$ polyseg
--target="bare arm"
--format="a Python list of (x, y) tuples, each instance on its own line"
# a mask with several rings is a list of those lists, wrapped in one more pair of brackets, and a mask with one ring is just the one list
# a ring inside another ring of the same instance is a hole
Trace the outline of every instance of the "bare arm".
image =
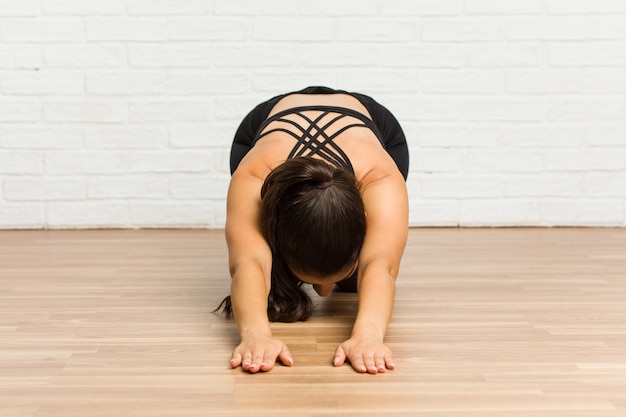
[(408, 199), (405, 182), (401, 175), (394, 174), (370, 184), (364, 190), (363, 195), (367, 216), (367, 233), (359, 260), (358, 292), (359, 296), (359, 307), (351, 338), (339, 347), (335, 356), (335, 365), (341, 365), (345, 359), (349, 359), (352, 365), (357, 371), (375, 373), (394, 368), (392, 353), (383, 343), (384, 338), (392, 313), (395, 295), (395, 280), (397, 276), (401, 259), (406, 243), (408, 231)]
[(231, 363), (233, 367), (242, 366), (244, 370), (252, 372), (271, 370), (277, 358), (287, 365), (292, 365), (291, 354), (283, 343), (272, 337), (267, 314), (267, 298), (270, 290), (272, 257), (270, 249), (260, 231), (260, 196), (261, 180), (248, 174), (236, 172), (232, 177), (227, 199), (226, 237), (229, 253), (229, 265), (232, 278), (231, 289), (231, 298), (234, 317), (240, 334), (241, 342), (234, 351)]

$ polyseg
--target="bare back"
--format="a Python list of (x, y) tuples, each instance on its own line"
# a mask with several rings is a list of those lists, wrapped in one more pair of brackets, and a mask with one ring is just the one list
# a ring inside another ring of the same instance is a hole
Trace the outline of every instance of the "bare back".
[[(334, 113), (323, 115), (321, 110), (309, 110), (301, 112), (306, 118), (318, 122), (313, 126), (297, 114), (287, 114), (282, 121), (271, 121), (259, 134), (263, 135), (241, 162), (238, 169), (261, 180), (265, 178), (270, 171), (289, 157), (296, 144), (291, 134), (298, 134), (309, 129), (314, 133), (322, 126), (329, 126), (323, 131), (326, 136), (338, 135), (332, 139), (334, 145), (343, 151), (351, 163), (356, 177), (365, 187), (369, 183), (396, 172), (397, 168), (391, 157), (387, 154), (375, 132), (365, 127), (349, 127), (358, 122), (358, 118), (349, 116), (333, 122)], [(342, 108), (357, 112), (371, 121), (371, 117), (366, 108), (355, 98), (347, 94), (291, 94), (281, 99), (271, 110), (268, 119), (289, 109), (319, 106), (328, 106)], [(315, 158), (320, 156), (310, 155)]]

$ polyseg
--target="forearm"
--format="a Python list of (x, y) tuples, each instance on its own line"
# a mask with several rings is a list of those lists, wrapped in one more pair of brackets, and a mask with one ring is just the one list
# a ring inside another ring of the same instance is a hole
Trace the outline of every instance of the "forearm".
[[(231, 287), (231, 299), (234, 317), (241, 339), (252, 333), (271, 334), (267, 312), (267, 301), (269, 290), (263, 278), (263, 272), (259, 265), (256, 265), (252, 262), (247, 262), (237, 267), (233, 272)], [(260, 277), (257, 279), (250, 279), (253, 277)]]
[(359, 295), (359, 307), (352, 333), (353, 336), (362, 336), (375, 337), (381, 341), (383, 340), (392, 314), (395, 296), (395, 274), (382, 262), (374, 262), (363, 269), (358, 291)]

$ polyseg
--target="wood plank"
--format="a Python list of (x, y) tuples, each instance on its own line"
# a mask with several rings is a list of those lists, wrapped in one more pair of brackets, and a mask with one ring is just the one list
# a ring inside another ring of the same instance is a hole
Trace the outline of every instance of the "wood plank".
[(376, 375), (358, 375), (348, 366), (334, 368), (330, 365), (334, 349), (349, 335), (357, 306), (355, 294), (334, 293), (323, 299), (308, 290), (318, 308), (309, 322), (271, 325), (275, 334), (288, 344), (296, 360), (293, 368), (278, 366), (269, 373), (251, 375), (229, 367), (228, 360), (238, 338), (234, 323), (210, 312), (230, 289), (225, 244), (222, 230), (96, 230), (74, 231), (0, 231), (0, 415), (4, 417), (189, 416), (417, 417), (421, 416), (508, 417), (624, 417), (626, 408), (626, 229), (592, 228), (411, 229), (398, 282), (396, 306), (386, 341), (395, 353), (396, 370)]

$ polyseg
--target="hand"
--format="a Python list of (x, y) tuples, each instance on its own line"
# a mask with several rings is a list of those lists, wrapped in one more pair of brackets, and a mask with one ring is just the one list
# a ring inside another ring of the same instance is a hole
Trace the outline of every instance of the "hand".
[(283, 364), (290, 367), (293, 363), (292, 357), (287, 347), (283, 342), (270, 336), (265, 335), (261, 336), (251, 336), (244, 338), (241, 342), (235, 349), (230, 364), (233, 369), (241, 365), (242, 369), (251, 373), (255, 373), (259, 371), (268, 371), (272, 369), (277, 359)]
[(333, 363), (336, 366), (342, 366), (347, 359), (356, 371), (362, 373), (367, 372), (371, 374), (382, 373), (387, 369), (393, 370), (395, 366), (393, 362), (393, 354), (391, 350), (379, 340), (375, 338), (357, 337), (353, 337), (341, 344), (337, 349), (334, 356)]

